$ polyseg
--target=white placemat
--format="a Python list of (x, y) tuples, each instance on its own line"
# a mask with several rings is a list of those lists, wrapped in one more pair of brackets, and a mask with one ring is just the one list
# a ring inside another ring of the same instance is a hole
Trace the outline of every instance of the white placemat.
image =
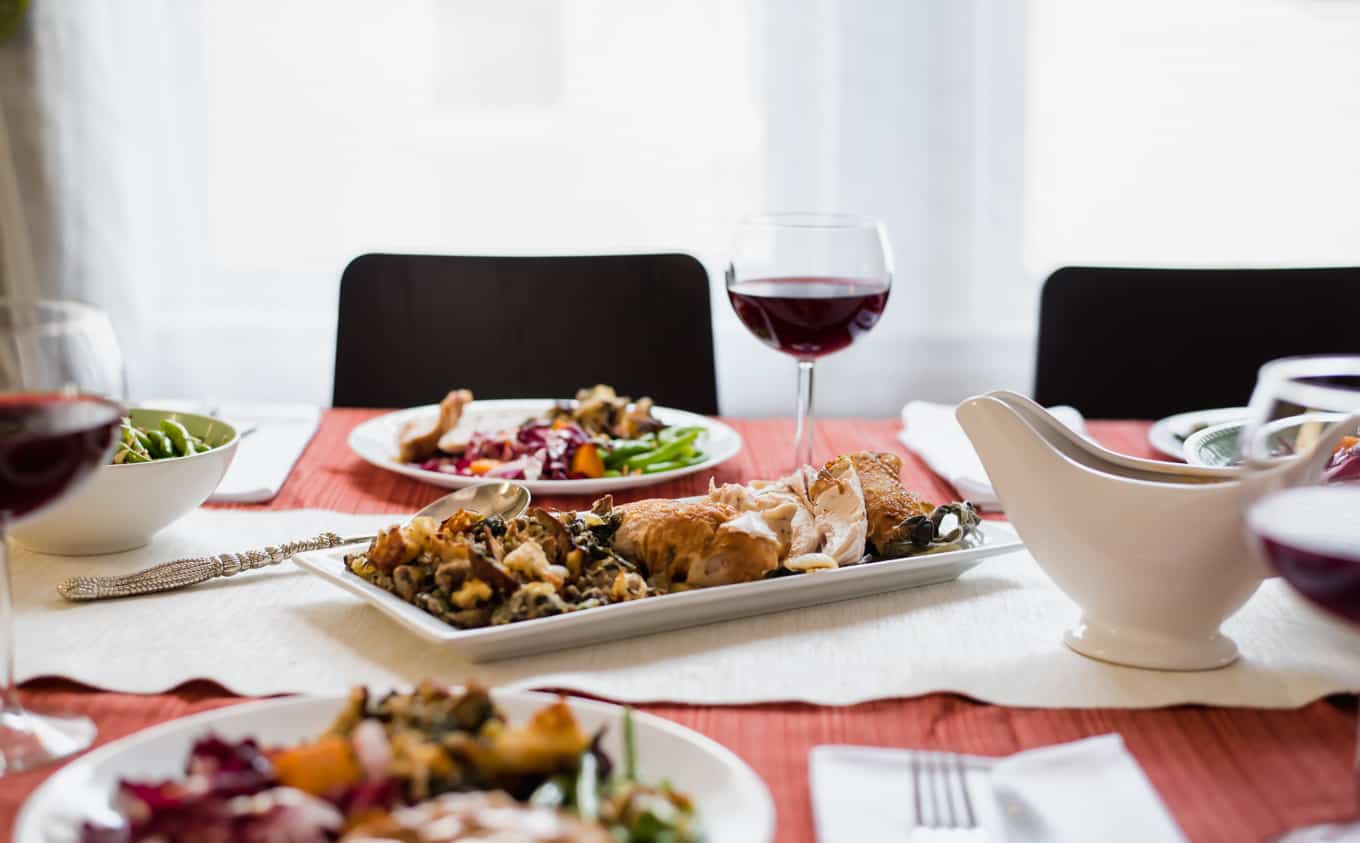
[(1002, 705), (1050, 707), (1149, 707), (1180, 703), (1289, 708), (1360, 685), (1360, 637), (1310, 611), (1278, 581), (1270, 581), (1227, 626), (1245, 655), (1231, 668), (1203, 673), (1163, 673), (1111, 666), (1075, 655), (1061, 643), (1061, 632), (1078, 613), (1024, 552), (993, 558), (953, 583), (497, 663), (471, 665), (450, 649), (425, 643), (356, 598), (287, 564), (180, 592), (80, 605), (63, 602), (54, 585), (74, 574), (124, 573), (176, 557), (245, 549), (322, 532), (361, 533), (396, 520), (391, 516), (354, 516), (314, 510), (256, 513), (200, 509), (169, 529), (147, 548), (103, 559), (44, 556), (13, 546), (19, 679), (56, 674), (110, 690), (160, 692), (192, 678), (210, 678), (241, 694), (337, 693), (356, 683), (410, 683), (426, 677), (457, 682), (471, 677), (519, 687), (561, 687), (623, 701), (673, 701), (702, 704), (795, 700), (832, 705), (950, 690)]

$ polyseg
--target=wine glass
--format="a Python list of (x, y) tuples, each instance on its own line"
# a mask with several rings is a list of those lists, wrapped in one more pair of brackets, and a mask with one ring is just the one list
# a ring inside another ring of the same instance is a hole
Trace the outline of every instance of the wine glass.
[[(1316, 606), (1349, 623), (1360, 625), (1360, 414), (1360, 356), (1286, 358), (1266, 364), (1260, 372), (1239, 443), (1248, 492), (1245, 519), (1249, 546), (1290, 585)], [(1278, 840), (1290, 842), (1360, 840), (1360, 818), (1290, 831)], [(1353, 784), (1360, 793), (1360, 769), (1352, 769)]]
[(111, 324), (101, 311), (75, 302), (0, 299), (0, 682), (0, 775), (19, 772), (84, 749), (94, 740), (95, 728), (89, 718), (37, 714), (25, 710), (19, 702), (16, 685), (12, 587), (4, 539), (5, 530), (75, 491), (111, 458), (123, 411), (124, 374), (121, 355)]
[(813, 379), (815, 359), (847, 347), (877, 323), (887, 303), (892, 279), (892, 261), (887, 239), (879, 221), (849, 215), (806, 213), (781, 213), (748, 218), (739, 224), (732, 257), (726, 271), (727, 292), (736, 315), (761, 342), (798, 360), (797, 426), (795, 436), (795, 467), (813, 463)]

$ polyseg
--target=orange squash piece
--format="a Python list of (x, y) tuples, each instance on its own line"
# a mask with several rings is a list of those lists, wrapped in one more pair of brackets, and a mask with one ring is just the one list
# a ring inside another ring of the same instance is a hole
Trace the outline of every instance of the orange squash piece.
[(348, 739), (339, 736), (328, 736), (311, 743), (284, 750), (271, 758), (280, 784), (317, 796), (323, 796), (339, 792), (360, 782), (363, 776)]
[(498, 460), (487, 458), (483, 458), (472, 461), (468, 466), (468, 469), (471, 474), (480, 476), (485, 474), (503, 463)]
[(1335, 452), (1337, 453), (1354, 448), (1358, 445), (1360, 445), (1360, 437), (1352, 436), (1345, 436), (1340, 441)]
[(591, 442), (578, 447), (572, 458), (571, 465), (571, 471), (589, 478), (602, 478), (605, 470), (602, 459), (599, 454), (598, 447)]

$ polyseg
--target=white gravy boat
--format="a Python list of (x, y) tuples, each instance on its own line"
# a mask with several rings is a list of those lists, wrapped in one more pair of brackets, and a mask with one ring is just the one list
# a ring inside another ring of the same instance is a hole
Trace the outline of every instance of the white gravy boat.
[(1220, 624), (1244, 604), (1270, 572), (1247, 543), (1242, 524), (1243, 506), (1269, 490), (1294, 485), (1311, 471), (1313, 461), (1327, 458), (1345, 431), (1340, 424), (1311, 453), (1248, 476), (1236, 469), (1190, 466), (1126, 457), (1103, 448), (1070, 431), (1038, 404), (1013, 392), (998, 391), (963, 401), (955, 415), (975, 447), (1007, 515), (1038, 564), (1082, 610), (1081, 620), (1066, 632), (1065, 641), (1074, 651), (1106, 661), (1138, 667), (1173, 670), (1201, 670), (1222, 667), (1237, 659), (1237, 645), (1220, 631)]

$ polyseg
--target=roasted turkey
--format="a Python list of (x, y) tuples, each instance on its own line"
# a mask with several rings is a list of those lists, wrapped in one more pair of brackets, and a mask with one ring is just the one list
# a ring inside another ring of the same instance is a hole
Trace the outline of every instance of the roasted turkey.
[(858, 564), (870, 547), (879, 549), (902, 538), (905, 520), (932, 512), (933, 506), (902, 488), (898, 478), (902, 460), (886, 453), (860, 452), (831, 460), (819, 470), (807, 466), (780, 480), (716, 486), (699, 501), (645, 500), (619, 507), (623, 519), (614, 538), (614, 548), (624, 556), (646, 565), (654, 585), (662, 589), (681, 582), (697, 588), (759, 579), (781, 567), (800, 572)]

